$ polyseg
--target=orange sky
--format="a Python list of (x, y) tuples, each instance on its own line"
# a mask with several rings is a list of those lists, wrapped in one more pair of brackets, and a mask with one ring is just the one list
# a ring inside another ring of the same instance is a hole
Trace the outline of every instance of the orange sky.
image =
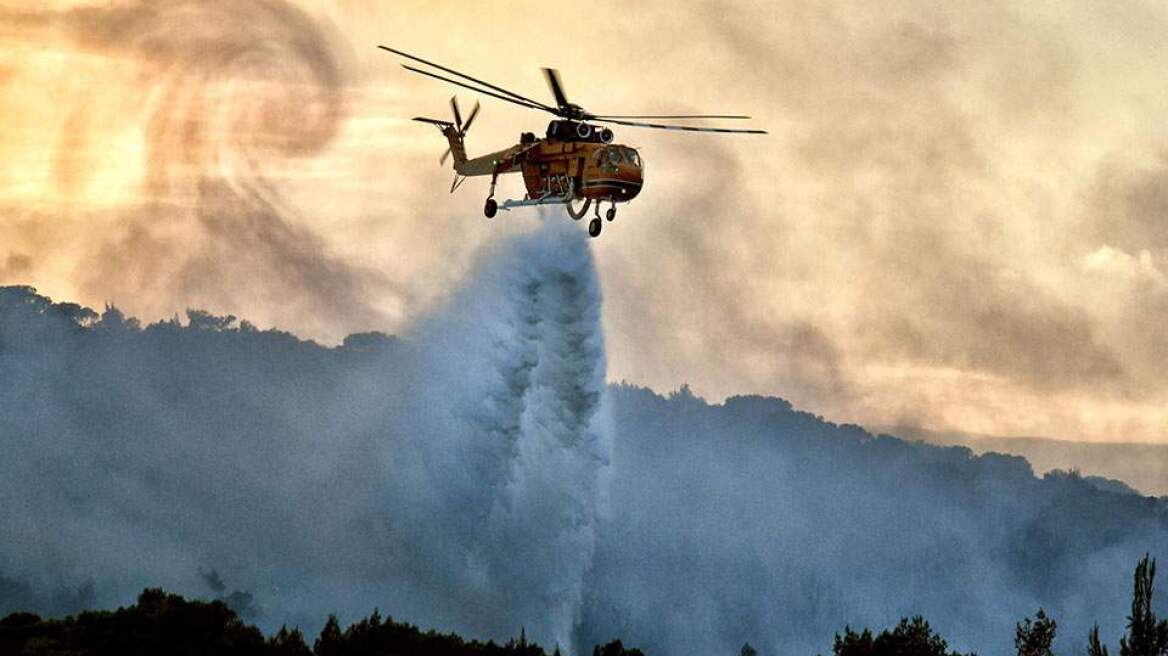
[[(604, 285), (609, 376), (667, 390), (686, 382), (709, 399), (750, 392), (778, 395), (835, 420), (1109, 441), (1167, 441), (1168, 208), (1164, 71), (1168, 59), (1168, 9), (1158, 3), (885, 3), (759, 2), (693, 4), (597, 3), (562, 16), (548, 3), (380, 2), (312, 3), (165, 0), (108, 4), (0, 2), (0, 283), (32, 284), (46, 294), (99, 307), (108, 300), (149, 321), (197, 306), (331, 342), (357, 329), (401, 332), (459, 283), (482, 244), (533, 228), (537, 212), (513, 212), (488, 223), (480, 214), (487, 182), (475, 179), (448, 195), (450, 172), (436, 165), (445, 144), (434, 129), (407, 120), (416, 114), (445, 117), (452, 88), (405, 72), (377, 43), (397, 46), (537, 98), (547, 97), (539, 66), (560, 68), (570, 99), (597, 113), (743, 112), (772, 133), (765, 137), (695, 135), (620, 128), (617, 139), (640, 148), (647, 164), (645, 190), (593, 244)], [(547, 116), (487, 98), (467, 144), (471, 155), (505, 146), (525, 130), (542, 132)], [(501, 183), (500, 196), (522, 194), (517, 178)]]

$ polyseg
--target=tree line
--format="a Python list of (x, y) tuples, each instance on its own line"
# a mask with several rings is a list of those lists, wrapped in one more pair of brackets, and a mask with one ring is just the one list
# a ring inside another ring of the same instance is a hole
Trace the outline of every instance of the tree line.
[[(875, 636), (867, 629), (858, 632), (848, 627), (834, 638), (833, 652), (835, 656), (968, 656), (956, 651), (950, 651), (946, 640), (934, 632), (927, 621), (921, 616), (902, 619), (898, 625)], [(1168, 619), (1158, 619), (1152, 605), (1156, 563), (1146, 555), (1136, 566), (1133, 578), (1133, 596), (1125, 634), (1119, 641), (1119, 656), (1168, 656)], [(1057, 631), (1057, 622), (1040, 608), (1033, 619), (1027, 617), (1016, 625), (1014, 642), (1017, 656), (1054, 656), (1053, 646)], [(1100, 639), (1097, 624), (1087, 637), (1087, 656), (1110, 656), (1109, 650)], [(745, 645), (741, 656), (751, 656), (752, 649)]]
[[(246, 623), (224, 600), (189, 600), (156, 588), (144, 589), (134, 605), (111, 611), (88, 611), (61, 619), (47, 619), (28, 612), (15, 612), (0, 620), (0, 654), (17, 656), (48, 655), (91, 656), (155, 656), (165, 654), (221, 656), (549, 656), (541, 646), (528, 642), (524, 631), (504, 644), (465, 639), (456, 634), (422, 630), (412, 624), (381, 616), (378, 610), (343, 629), (334, 614), (330, 616), (317, 637), (310, 643), (298, 628), (282, 627), (268, 638), (255, 626)], [(593, 656), (644, 656), (640, 650), (627, 648), (618, 640), (594, 647)], [(551, 656), (559, 656), (562, 650), (556, 645)]]
[[(208, 601), (192, 600), (154, 588), (142, 591), (135, 605), (111, 611), (90, 611), (60, 619), (45, 619), (28, 612), (12, 613), (0, 621), (0, 653), (18, 655), (127, 656), (165, 654), (198, 654), (213, 656), (549, 656), (543, 647), (527, 641), (525, 632), (503, 644), (465, 639), (456, 634), (422, 630), (414, 625), (382, 616), (378, 610), (343, 629), (332, 614), (310, 646), (300, 629), (283, 627), (266, 639), (260, 629), (248, 624), (223, 600)], [(848, 626), (834, 638), (833, 656), (968, 656), (952, 649), (922, 616), (914, 616), (876, 634), (867, 628), (857, 631)], [(1152, 605), (1157, 562), (1146, 555), (1137, 565), (1133, 577), (1133, 595), (1125, 634), (1119, 641), (1118, 656), (1168, 656), (1168, 619), (1158, 619)], [(1017, 656), (1052, 656), (1058, 623), (1040, 607), (1033, 618), (1027, 617), (1016, 625), (1014, 642)], [(592, 656), (645, 656), (639, 649), (625, 647), (619, 639), (593, 648)], [(1109, 648), (1100, 640), (1098, 625), (1087, 636), (1087, 656), (1110, 656)], [(739, 656), (760, 656), (749, 643), (743, 645)], [(562, 650), (556, 645), (551, 656), (560, 656)]]

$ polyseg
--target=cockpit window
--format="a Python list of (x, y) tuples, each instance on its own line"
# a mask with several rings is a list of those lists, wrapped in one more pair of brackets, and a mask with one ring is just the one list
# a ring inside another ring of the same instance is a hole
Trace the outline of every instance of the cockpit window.
[(601, 166), (606, 166), (617, 167), (624, 163), (636, 168), (641, 168), (643, 163), (637, 151), (633, 149), (619, 146), (610, 146), (598, 150), (596, 155), (597, 163)]

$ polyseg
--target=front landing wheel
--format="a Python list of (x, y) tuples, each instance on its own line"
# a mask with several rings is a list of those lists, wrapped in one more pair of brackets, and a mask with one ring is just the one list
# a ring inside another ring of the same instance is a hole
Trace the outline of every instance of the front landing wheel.
[(616, 211), (615, 207), (610, 207), (606, 212), (606, 219), (610, 222), (614, 220), (616, 216)]
[(492, 198), (490, 198), (486, 201), (484, 209), (484, 213), (487, 218), (492, 218), (496, 215), (498, 208), (498, 203)]
[(599, 218), (595, 218), (590, 221), (588, 228), (588, 232), (590, 237), (594, 238), (598, 237), (601, 233), (602, 227), (602, 223)]

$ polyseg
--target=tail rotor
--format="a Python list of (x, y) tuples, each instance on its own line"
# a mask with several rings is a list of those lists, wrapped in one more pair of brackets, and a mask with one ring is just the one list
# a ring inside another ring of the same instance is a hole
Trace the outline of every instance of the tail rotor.
[[(480, 104), (477, 100), (464, 125), (459, 106), (456, 96), (452, 96), (450, 101), (454, 122), (454, 126), (457, 132), (459, 141), (462, 141), (480, 110)], [(451, 149), (449, 146), (440, 159), (440, 165), (444, 165), (446, 160), (451, 154)]]

